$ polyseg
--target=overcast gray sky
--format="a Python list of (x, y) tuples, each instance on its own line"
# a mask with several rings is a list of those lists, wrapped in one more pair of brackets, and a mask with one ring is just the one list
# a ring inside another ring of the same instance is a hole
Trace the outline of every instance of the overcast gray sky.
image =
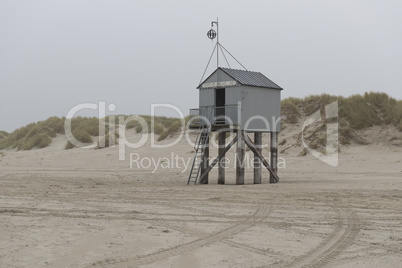
[(0, 130), (12, 131), (17, 128), (53, 116), (65, 116), (72, 107), (80, 103), (96, 103), (103, 101), (117, 105), (115, 114), (150, 114), (150, 103), (168, 103), (176, 105), (185, 112), (198, 105), (197, 87), (213, 47), (212, 41), (205, 37), (212, 21), (219, 17), (220, 42), (251, 71), (259, 71), (284, 88), (282, 98), (325, 93), (347, 96), (372, 91), (381, 91), (402, 100), (401, 78), (402, 74), (402, 1), (318, 1), (219, 1), (215, 0), (189, 1), (57, 0), (20, 0), (0, 0)]

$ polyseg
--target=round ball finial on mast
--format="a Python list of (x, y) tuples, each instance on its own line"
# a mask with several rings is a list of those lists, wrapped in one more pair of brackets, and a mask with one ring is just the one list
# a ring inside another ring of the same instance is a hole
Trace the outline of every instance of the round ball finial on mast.
[(216, 34), (215, 30), (212, 29), (208, 31), (207, 34), (208, 38), (212, 40), (216, 38), (217, 34)]
[[(217, 38), (217, 45), (216, 43), (217, 51), (217, 68), (219, 68), (219, 35), (218, 18), (216, 19), (218, 20), (211, 22), (211, 28), (207, 33), (208, 38), (212, 40), (216, 38)], [(215, 24), (216, 26), (216, 32), (213, 28)]]

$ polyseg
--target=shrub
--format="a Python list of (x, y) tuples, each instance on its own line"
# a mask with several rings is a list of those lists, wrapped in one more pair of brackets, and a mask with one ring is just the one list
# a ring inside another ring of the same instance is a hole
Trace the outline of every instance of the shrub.
[(35, 139), (34, 141), (35, 147), (40, 148), (44, 148), (48, 146), (52, 141), (52, 140), (49, 136), (44, 133), (40, 133)]
[[(40, 148), (48, 146), (51, 142), (51, 138), (55, 137), (58, 134), (64, 134), (64, 126), (65, 118), (53, 117), (48, 118), (48, 119), (34, 123), (29, 124), (16, 130), (12, 133), (6, 136), (2, 133), (0, 137), (0, 149), (11, 148), (17, 148), (17, 150), (29, 150), (35, 147)], [(76, 139), (82, 142), (92, 142), (91, 136), (99, 136), (99, 119), (94, 117), (90, 118), (84, 117), (76, 117), (71, 120), (71, 129)], [(66, 147), (75, 147), (71, 144), (67, 144)], [(108, 127), (106, 124), (106, 132), (108, 131)]]
[[(126, 128), (128, 129), (137, 128), (138, 125), (142, 125), (137, 121), (133, 120), (131, 121), (130, 121), (126, 124)], [(122, 125), (124, 122), (121, 122)]]
[(51, 128), (41, 121), (37, 123), (32, 123), (24, 127), (20, 128), (16, 130), (0, 141), (0, 149), (10, 148), (17, 148), (17, 150), (30, 150), (35, 147), (38, 148), (43, 148), (47, 146), (51, 143), (51, 138), (56, 135), (52, 128)]
[(73, 132), (78, 129), (80, 129), (88, 134), (92, 136), (98, 136), (99, 134), (99, 119), (95, 117), (87, 118), (89, 117), (80, 117), (80, 116), (71, 119), (71, 131)]
[(154, 128), (154, 133), (157, 135), (161, 135), (164, 131), (164, 129), (162, 125), (158, 123), (155, 123)]
[(43, 125), (43, 127), (46, 127), (50, 129), (56, 134), (64, 134), (64, 125), (65, 117), (60, 118), (58, 117), (50, 117), (44, 121), (37, 123)]
[[(91, 137), (87, 131), (85, 129), (81, 128), (77, 128), (72, 131), (72, 134), (76, 140), (82, 143), (91, 143), (93, 142)], [(65, 146), (65, 149), (70, 149), (75, 148), (75, 144), (74, 146), (69, 140)]]
[(99, 119), (97, 118), (89, 118), (83, 122), (84, 126), (81, 125), (82, 129), (84, 129), (89, 135), (94, 136), (98, 136), (99, 134)]
[(303, 103), (304, 101), (303, 99), (299, 98), (291, 97), (289, 97), (280, 102), (282, 103), (287, 102), (292, 104), (296, 106), (297, 106)]
[(320, 110), (322, 115), (323, 113), (326, 105), (330, 104), (331, 103), (340, 99), (340, 97), (328, 95), (329, 94), (324, 94), (320, 95), (311, 95), (306, 97), (302, 106), (306, 115), (309, 116), (316, 112), (318, 110)]
[(294, 104), (289, 101), (285, 101), (287, 100), (281, 102), (281, 112), (285, 117), (284, 122), (288, 123), (293, 124), (297, 123), (300, 116), (301, 115), (298, 109)]
[[(136, 133), (142, 133), (144, 129), (143, 128), (142, 123), (144, 119), (147, 126), (149, 134), (151, 131), (151, 117), (149, 116), (145, 116), (141, 115), (143, 116), (134, 116), (134, 118), (139, 118), (137, 119), (132, 120), (126, 123), (126, 129), (133, 129), (133, 127), (136, 131)], [(121, 123), (123, 123), (122, 121)]]
[(9, 133), (5, 131), (0, 131), (0, 140), (1, 140), (7, 136), (9, 135)]
[(29, 124), (16, 130), (12, 133), (6, 136), (8, 137), (0, 140), (0, 149), (9, 148), (16, 148), (19, 150), (29, 150), (35, 147), (42, 148), (48, 146), (51, 142), (51, 138), (55, 137), (57, 133), (64, 134), (64, 118), (52, 117), (47, 119), (47, 120)]
[(135, 127), (136, 133), (142, 133), (142, 131), (143, 129), (141, 124), (139, 124)]
[[(71, 132), (74, 138), (78, 141), (82, 143), (93, 143), (91, 136), (99, 136), (99, 124), (105, 124), (105, 132), (108, 132), (109, 127), (106, 123), (106, 119), (99, 119), (95, 117), (87, 118), (89, 117), (79, 117), (71, 118)], [(65, 149), (70, 149), (76, 147), (69, 141), (65, 144)]]
[(44, 133), (48, 136), (52, 138), (56, 137), (56, 132), (51, 128), (47, 126), (44, 126), (44, 127), (40, 129), (41, 134), (42, 133)]
[(180, 130), (181, 126), (181, 120), (174, 122), (169, 128), (160, 135), (157, 141), (161, 141), (165, 139), (170, 135), (172, 135), (178, 131)]
[(343, 127), (339, 128), (339, 143), (343, 145), (348, 145), (350, 144), (351, 136), (351, 132), (349, 128), (341, 128)]
[(18, 143), (17, 149), (20, 150), (30, 150), (34, 148), (42, 148), (46, 147), (51, 143), (52, 139), (44, 133), (36, 132), (33, 136), (27, 137), (22, 140), (22, 141)]
[(340, 103), (339, 111), (339, 115), (343, 118), (348, 121), (351, 128), (356, 129), (361, 129), (369, 127), (375, 125), (381, 124), (381, 119), (378, 115), (375, 108), (367, 103), (362, 96), (358, 95), (354, 95), (346, 98)]
[(364, 98), (368, 104), (374, 106), (377, 112), (379, 112), (382, 119), (383, 123), (388, 124), (394, 124), (397, 126), (399, 123), (402, 113), (399, 109), (398, 105), (398, 101), (384, 93), (373, 92), (367, 93), (364, 94)]

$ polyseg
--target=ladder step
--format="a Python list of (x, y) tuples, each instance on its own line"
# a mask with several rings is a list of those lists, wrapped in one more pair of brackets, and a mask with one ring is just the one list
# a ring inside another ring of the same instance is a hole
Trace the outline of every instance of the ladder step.
[(207, 146), (208, 141), (210, 136), (209, 133), (210, 133), (209, 128), (205, 128), (203, 127), (199, 129), (201, 130), (198, 135), (200, 135), (196, 138), (198, 139), (196, 147), (194, 147), (195, 151), (195, 153), (191, 171), (190, 172), (187, 185), (191, 182), (197, 183), (197, 179), (199, 178), (200, 174), (200, 170), (204, 161), (204, 150)]

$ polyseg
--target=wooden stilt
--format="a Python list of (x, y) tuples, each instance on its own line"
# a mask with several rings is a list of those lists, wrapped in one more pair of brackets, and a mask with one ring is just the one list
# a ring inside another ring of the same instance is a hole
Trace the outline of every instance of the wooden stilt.
[(247, 145), (251, 150), (254, 154), (258, 154), (256, 155), (261, 159), (262, 163), (268, 170), (271, 174), (275, 180), (275, 182), (278, 182), (279, 180), (279, 178), (276, 173), (275, 174), (266, 160), (262, 155), (262, 154), (258, 152), (254, 145), (247, 135), (245, 135), (245, 142)]
[[(254, 184), (261, 184), (261, 161), (258, 155), (259, 154), (254, 153)], [(261, 149), (262, 141), (262, 132), (255, 132), (254, 135), (254, 144), (256, 148), (256, 149), (261, 155), (262, 151), (262, 147)]]
[[(218, 173), (218, 184), (225, 184), (225, 157), (223, 157), (219, 160)], [(219, 149), (218, 147), (218, 155), (221, 155), (224, 150), (225, 150), (226, 136), (226, 132), (219, 132), (218, 137), (219, 141), (218, 142)]]
[(245, 164), (244, 166), (245, 150), (244, 135), (243, 131), (239, 129), (238, 132), (237, 150), (236, 163), (236, 184), (238, 185), (242, 185), (244, 184)]
[(205, 141), (205, 146), (204, 150), (203, 159), (201, 167), (201, 177), (203, 177), (203, 178), (202, 182), (200, 179), (199, 183), (202, 184), (208, 184), (208, 173), (210, 173), (206, 171), (208, 166), (209, 166), (209, 137), (208, 135), (206, 142)]
[(199, 184), (200, 183), (204, 180), (205, 176), (207, 176), (208, 172), (215, 166), (215, 164), (219, 162), (221, 158), (223, 158), (228, 150), (236, 143), (238, 139), (238, 135), (236, 135), (236, 136), (223, 151), (218, 157), (214, 159), (214, 160), (211, 164), (205, 171), (201, 176), (199, 180)]
[[(271, 141), (270, 145), (271, 157), (271, 167), (274, 173), (277, 174), (277, 168), (278, 150), (278, 137), (277, 132), (271, 132)], [(275, 177), (271, 174), (270, 177), (270, 183), (276, 183), (277, 181)]]

